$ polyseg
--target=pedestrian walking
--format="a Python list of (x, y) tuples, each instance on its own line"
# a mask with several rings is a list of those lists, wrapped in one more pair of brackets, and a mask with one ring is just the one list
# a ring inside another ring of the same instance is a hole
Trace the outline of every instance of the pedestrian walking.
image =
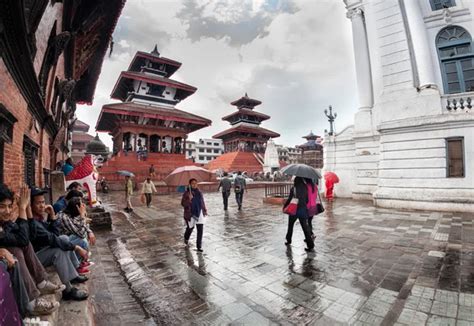
[(187, 188), (182, 197), (181, 205), (183, 206), (184, 210), (184, 217), (186, 225), (186, 230), (184, 236), (184, 242), (187, 247), (189, 240), (195, 226), (197, 229), (197, 251), (202, 253), (202, 239), (203, 235), (204, 219), (207, 215), (207, 210), (205, 205), (204, 198), (202, 193), (197, 187), (197, 180), (193, 178), (189, 180), (189, 184)]
[(246, 191), (246, 181), (244, 177), (243, 178), (242, 173), (243, 172), (239, 171), (234, 181), (234, 190), (236, 198), (236, 201), (238, 205), (238, 209), (240, 210), (242, 209), (244, 192)]
[[(307, 185), (302, 177), (296, 177), (294, 181), (293, 187), (291, 188), (289, 196), (284, 206), (284, 209), (291, 205), (297, 204), (295, 212), (289, 215), (288, 226), (285, 245), (289, 246), (292, 242), (293, 228), (296, 220), (299, 220), (301, 226), (305, 236), (305, 241), (307, 246), (306, 251), (314, 251), (314, 244), (308, 224), (308, 220), (309, 216), (307, 206), (309, 201), (308, 196), (308, 192)], [(293, 199), (297, 199), (297, 203), (293, 203)]]
[(125, 186), (125, 195), (126, 207), (124, 210), (127, 212), (132, 212), (133, 210), (133, 208), (131, 202), (131, 198), (133, 194), (133, 183), (131, 179), (131, 176), (125, 176), (125, 181), (126, 179)]
[(153, 164), (151, 164), (149, 168), (149, 176), (152, 177), (150, 178), (155, 177), (155, 168)]
[(149, 176), (143, 184), (142, 189), (142, 194), (144, 194), (146, 200), (146, 204), (148, 208), (150, 207), (152, 200), (152, 194), (157, 192), (156, 188), (150, 177)]
[(218, 191), (222, 188), (222, 193), (224, 209), (226, 212), (228, 209), (228, 199), (230, 195), (232, 186), (232, 182), (228, 176), (228, 172), (224, 172), (222, 179), (221, 178), (218, 188), (217, 192)]
[(304, 178), (304, 182), (306, 183), (308, 191), (308, 200), (309, 200), (314, 203), (313, 208), (314, 206), (314, 210), (310, 211), (308, 209), (308, 225), (312, 240), (313, 238), (313, 241), (316, 237), (313, 231), (312, 220), (313, 222), (313, 217), (318, 213), (316, 209), (319, 198), (318, 192), (318, 188), (317, 184), (315, 184), (313, 180), (308, 178)]

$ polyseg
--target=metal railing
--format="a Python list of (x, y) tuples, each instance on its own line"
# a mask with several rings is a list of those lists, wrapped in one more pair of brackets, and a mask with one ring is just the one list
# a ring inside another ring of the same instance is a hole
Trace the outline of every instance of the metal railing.
[(284, 198), (288, 197), (292, 186), (292, 183), (273, 183), (269, 184), (265, 184), (265, 198), (271, 197)]

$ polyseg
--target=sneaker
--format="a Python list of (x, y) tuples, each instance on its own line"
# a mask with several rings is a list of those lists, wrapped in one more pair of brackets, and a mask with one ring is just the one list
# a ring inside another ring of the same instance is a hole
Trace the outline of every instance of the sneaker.
[(87, 267), (80, 266), (80, 267), (76, 269), (78, 273), (78, 274), (83, 275), (90, 274), (90, 272)]
[(80, 290), (74, 287), (69, 291), (68, 292), (64, 291), (63, 290), (62, 299), (67, 301), (68, 300), (80, 301), (85, 300), (88, 298), (88, 293)]
[(72, 280), (71, 281), (72, 284), (86, 283), (84, 282), (88, 281), (88, 277), (86, 276), (81, 275), (77, 277)]
[(40, 297), (36, 299), (35, 298), (33, 308), (30, 312), (33, 316), (48, 315), (52, 313), (59, 308), (60, 304), (58, 303), (60, 302), (47, 300), (46, 298)]
[(40, 290), (41, 295), (58, 293), (59, 292), (63, 291), (65, 289), (65, 285), (62, 284), (58, 285), (53, 283), (49, 281), (45, 281), (45, 285), (44, 286), (40, 288), (38, 284), (38, 286), (39, 292)]
[(314, 247), (310, 247), (312, 248), (304, 248), (305, 251), (310, 252), (314, 252)]
[(81, 267), (79, 268), (83, 267), (85, 268), (90, 267), (94, 265), (95, 265), (95, 263), (90, 261), (85, 261), (81, 262), (81, 263), (79, 267)]
[(203, 252), (203, 249), (201, 248), (197, 248), (196, 251), (199, 252)]

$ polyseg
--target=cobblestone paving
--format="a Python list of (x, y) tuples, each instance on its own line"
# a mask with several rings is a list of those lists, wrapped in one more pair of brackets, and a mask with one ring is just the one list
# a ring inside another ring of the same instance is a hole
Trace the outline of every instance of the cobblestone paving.
[[(274, 324), (293, 325), (474, 325), (474, 229), (472, 216), (454, 213), (424, 212), (406, 212), (376, 208), (367, 203), (339, 199), (326, 209), (325, 215), (314, 219), (316, 253), (305, 253), (302, 230), (296, 224), (292, 247), (284, 246), (287, 219), (278, 206), (262, 204), (263, 191), (252, 190), (246, 196), (243, 211), (239, 212), (232, 200), (228, 213), (223, 211), (220, 194), (216, 193), (205, 194), (209, 214), (204, 229), (203, 254), (196, 253), (194, 246), (187, 250), (182, 242), (184, 229), (179, 196), (155, 196), (152, 208), (142, 207), (137, 200), (134, 214), (115, 214), (113, 236), (108, 244), (134, 294), (157, 324), (176, 325), (270, 325)], [(122, 193), (115, 193), (105, 198), (114, 210), (123, 207)]]

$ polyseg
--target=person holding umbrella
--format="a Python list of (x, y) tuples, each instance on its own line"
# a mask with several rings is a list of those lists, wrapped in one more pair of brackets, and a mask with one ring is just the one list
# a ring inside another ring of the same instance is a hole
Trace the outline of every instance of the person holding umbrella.
[(334, 187), (334, 185), (339, 182), (339, 179), (337, 175), (333, 172), (326, 172), (324, 175), (326, 190), (326, 197), (328, 201), (333, 201), (334, 197), (334, 191), (333, 193)]
[(299, 220), (301, 226), (305, 236), (305, 241), (307, 246), (306, 251), (314, 251), (314, 244), (309, 227), (308, 222), (309, 215), (307, 207), (308, 201), (308, 192), (307, 185), (304, 178), (297, 176), (294, 180), (294, 184), (290, 191), (289, 196), (284, 206), (285, 209), (291, 203), (294, 198), (298, 199), (296, 214), (289, 216), (288, 224), (288, 228), (286, 236), (286, 240), (285, 245), (291, 245), (292, 241), (293, 228), (296, 220)]
[(182, 197), (181, 205), (183, 206), (184, 210), (184, 217), (186, 225), (186, 230), (184, 236), (184, 242), (187, 247), (191, 235), (195, 225), (197, 229), (197, 252), (203, 252), (202, 247), (202, 242), (204, 222), (204, 217), (207, 216), (207, 211), (204, 199), (202, 192), (197, 188), (198, 181), (193, 177), (189, 182), (188, 186)]

